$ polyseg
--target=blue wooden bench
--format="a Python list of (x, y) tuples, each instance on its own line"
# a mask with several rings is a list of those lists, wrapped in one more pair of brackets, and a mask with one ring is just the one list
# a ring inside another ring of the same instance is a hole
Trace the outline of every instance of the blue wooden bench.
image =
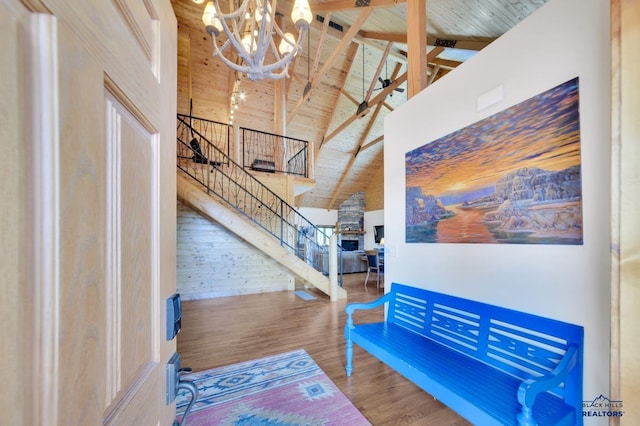
[[(345, 328), (346, 348), (346, 374), (350, 377), (353, 367), (353, 343), (357, 344), (471, 422), (478, 425), (582, 425), (582, 403), (583, 327), (572, 324), (487, 304), (404, 285), (393, 283), (389, 292), (374, 302), (349, 304), (346, 308), (347, 320)], [(353, 315), (356, 310), (377, 308), (388, 304), (386, 322), (354, 325)]]

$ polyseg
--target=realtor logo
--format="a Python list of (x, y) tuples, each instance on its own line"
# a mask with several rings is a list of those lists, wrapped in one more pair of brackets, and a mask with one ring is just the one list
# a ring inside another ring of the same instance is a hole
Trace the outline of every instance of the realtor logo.
[(583, 401), (583, 417), (622, 417), (624, 413), (623, 408), (623, 401), (613, 401), (601, 394), (592, 401)]

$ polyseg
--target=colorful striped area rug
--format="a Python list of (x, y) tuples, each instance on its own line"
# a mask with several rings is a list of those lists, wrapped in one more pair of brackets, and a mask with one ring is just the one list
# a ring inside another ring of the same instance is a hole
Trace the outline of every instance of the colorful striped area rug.
[[(199, 395), (185, 422), (186, 426), (221, 425), (255, 426), (266, 425), (288, 426), (299, 425), (347, 425), (352, 426), (371, 425), (366, 419), (303, 349), (291, 352), (200, 372), (184, 375), (181, 379), (193, 381), (198, 389)], [(190, 401), (190, 395), (186, 392), (180, 392), (177, 398), (177, 420), (181, 421), (185, 410)]]

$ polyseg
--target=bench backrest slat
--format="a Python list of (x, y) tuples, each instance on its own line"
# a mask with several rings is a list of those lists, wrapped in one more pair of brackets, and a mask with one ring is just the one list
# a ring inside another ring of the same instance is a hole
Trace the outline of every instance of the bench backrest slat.
[(426, 335), (426, 330), (424, 330), (425, 319), (427, 315), (427, 305), (425, 300), (413, 297), (406, 293), (396, 295), (393, 307), (395, 312), (394, 318), (396, 323), (420, 334)]
[[(429, 338), (441, 344), (471, 356), (523, 380), (535, 378), (548, 373), (556, 367), (571, 344), (583, 345), (583, 327), (522, 312), (418, 288), (393, 283), (391, 289), (395, 296), (389, 307), (387, 321)], [(581, 394), (582, 380), (580, 371), (579, 376), (571, 377), (553, 392), (563, 397), (568, 383), (574, 389), (570, 392)], [(582, 364), (581, 356), (578, 362)]]

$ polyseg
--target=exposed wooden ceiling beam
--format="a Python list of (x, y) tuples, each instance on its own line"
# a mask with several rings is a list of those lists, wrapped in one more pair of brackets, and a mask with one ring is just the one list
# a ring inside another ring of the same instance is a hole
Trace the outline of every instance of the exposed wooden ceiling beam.
[(375, 97), (369, 102), (371, 107), (378, 104), (378, 103), (383, 101), (391, 92), (397, 88), (406, 81), (408, 76), (407, 71), (400, 76), (394, 80), (393, 80), (391, 84), (385, 88)]
[[(467, 40), (461, 39), (459, 40), (455, 39), (449, 40), (455, 43), (454, 49), (459, 49), (475, 51), (479, 51), (486, 47), (496, 39), (494, 37), (493, 39), (479, 40)], [(438, 37), (427, 35), (427, 44), (432, 46), (436, 46), (442, 43), (442, 40), (438, 41)]]
[(354, 103), (354, 105), (358, 106), (360, 102), (354, 97), (345, 90), (343, 88), (341, 91), (341, 95), (342, 94), (353, 103)]
[[(370, 47), (383, 51), (386, 47), (385, 44), (380, 41), (366, 38), (362, 37), (359, 33), (354, 39), (353, 41), (359, 44), (363, 44)], [(390, 56), (398, 62), (405, 64), (407, 63), (407, 57), (405, 52), (401, 50), (394, 46), (390, 51)]]
[(336, 0), (320, 3), (312, 2), (311, 8), (314, 12), (348, 10), (366, 7), (372, 8), (381, 7), (391, 7), (406, 2), (406, 0), (369, 0), (367, 5), (363, 6), (359, 6), (357, 0)]
[(301, 97), (288, 116), (287, 123), (288, 125), (296, 115), (298, 110), (311, 95), (313, 90), (324, 76), (343, 49), (350, 43), (366, 20), (371, 12), (373, 8), (366, 8), (361, 12), (345, 35), (343, 36), (338, 45), (332, 52), (324, 64), (311, 83), (311, 90), (308, 90), (306, 94)]
[(407, 19), (408, 73), (407, 96), (408, 100), (423, 90), (427, 85), (427, 59), (425, 54), (427, 45), (426, 28), (427, 28), (426, 15), (426, 0), (408, 0), (407, 5)]
[(361, 31), (360, 36), (367, 39), (372, 39), (376, 40), (387, 41), (406, 44), (407, 42), (407, 33), (376, 32), (370, 31)]
[(341, 124), (330, 133), (323, 139), (323, 145), (327, 143), (337, 135), (340, 133), (356, 120), (360, 117), (356, 114), (353, 114), (348, 118)]
[[(369, 108), (377, 105), (378, 103), (383, 102), (387, 95), (390, 93), (406, 81), (407, 73), (405, 72), (404, 74), (397, 78), (393, 80), (391, 84), (385, 88), (375, 97), (369, 102)], [(323, 144), (327, 143), (345, 129), (356, 120), (361, 116), (355, 113), (348, 118), (323, 139)], [(395, 69), (400, 69), (401, 65), (397, 64)]]
[(291, 78), (286, 79), (285, 91), (286, 95), (286, 98), (288, 101), (289, 97), (290, 89), (292, 81), (295, 79), (298, 81), (302, 80), (295, 72), (296, 67), (297, 63), (298, 60), (301, 55), (296, 55), (293, 59), (293, 60), (289, 68), (289, 73)]
[(370, 118), (368, 123), (358, 142), (358, 151), (353, 156), (357, 156), (369, 135), (374, 124), (377, 119), (380, 112), (383, 106), (383, 102), (377, 104), (374, 112)]
[(431, 63), (435, 61), (438, 55), (444, 51), (444, 47), (440, 46), (438, 46), (431, 49), (426, 56), (426, 61), (427, 63)]
[[(306, 80), (299, 76), (295, 73), (291, 73), (291, 79), (287, 79), (287, 83), (290, 83), (290, 80), (295, 80), (299, 83), (303, 85), (306, 83)], [(288, 84), (287, 87), (289, 86)], [(294, 59), (295, 61), (295, 58)]]
[(320, 60), (321, 54), (323, 50), (324, 46), (324, 42), (326, 34), (329, 27), (331, 12), (330, 12), (325, 16), (321, 33), (318, 44), (318, 46), (311, 73), (310, 75), (315, 77), (316, 72), (317, 72)]
[(370, 117), (366, 127), (359, 139), (357, 146), (357, 150), (353, 153), (353, 158), (343, 172), (342, 176), (338, 185), (334, 191), (333, 195), (329, 203), (329, 209), (333, 208), (336, 201), (342, 192), (342, 188), (355, 164), (357, 156), (362, 150), (366, 140), (369, 135), (378, 116), (383, 106), (383, 102), (379, 102), (376, 106), (374, 113)]
[(429, 61), (438, 66), (447, 68), (452, 69), (456, 68), (457, 67), (462, 64), (462, 62), (450, 60), (447, 60), (439, 58), (434, 58), (434, 61)]
[[(436, 46), (429, 51), (427, 58), (427, 63), (438, 63), (442, 66), (453, 69), (462, 63), (460, 62), (436, 58), (440, 53), (444, 51), (444, 46)], [(407, 54), (403, 51), (398, 49), (394, 46), (390, 51), (389, 56), (398, 62), (406, 65), (408, 62)], [(379, 50), (383, 50), (384, 45), (378, 41), (357, 36), (354, 40), (354, 42), (370, 46)]]
[(364, 152), (363, 151), (372, 147), (378, 144), (379, 143), (384, 141), (384, 135), (381, 135), (371, 141), (365, 145), (362, 146), (360, 150), (360, 152)]
[[(327, 207), (327, 209), (331, 210), (333, 208), (337, 198), (341, 191), (341, 189), (350, 173), (343, 173), (343, 174), (339, 182)], [(357, 155), (353, 155), (349, 161), (348, 166), (344, 169), (349, 172), (353, 167), (357, 158)]]
[(389, 42), (382, 56), (375, 73), (374, 74), (369, 88), (365, 98), (365, 102), (369, 100), (377, 82), (384, 65), (386, 62), (393, 44), (392, 42)]
[[(366, 38), (362, 36), (362, 31), (358, 31), (357, 35), (353, 39), (352, 41), (359, 44), (364, 44), (368, 46), (382, 51), (386, 48), (386, 44), (374, 39)], [(342, 38), (345, 32), (349, 32), (350, 26), (342, 23), (339, 24), (343, 26), (343, 31), (338, 30), (330, 26), (327, 30), (327, 34), (338, 39)], [(390, 52), (390, 56), (399, 62), (406, 63), (407, 61), (406, 53), (394, 46)], [(311, 25), (316, 30), (321, 31), (324, 26), (324, 22), (321, 23), (316, 20), (314, 20)], [(329, 15), (325, 15), (324, 20), (326, 21)], [(389, 40), (381, 40), (385, 42)]]
[[(402, 68), (402, 64), (396, 64), (392, 72), (390, 79), (392, 82), (395, 81), (399, 73)], [(386, 97), (382, 100), (381, 104), (391, 111), (393, 111), (393, 108), (385, 102), (386, 98)], [(393, 90), (390, 94), (390, 96), (393, 96)]]
[[(362, 36), (363, 32), (359, 30), (357, 34), (353, 39), (353, 42), (360, 44), (364, 44), (382, 51), (386, 48), (386, 44), (374, 39), (366, 38)], [(338, 39), (342, 38), (345, 32), (349, 32), (350, 26), (341, 22), (340, 24), (344, 29), (341, 31), (329, 26), (327, 30), (327, 34)], [(398, 61), (405, 63), (407, 60), (406, 53), (394, 46), (390, 52), (390, 56)], [(323, 19), (325, 20), (321, 23), (316, 20), (313, 21), (311, 25), (315, 30), (321, 31), (324, 26), (324, 21), (331, 17), (328, 13)], [(405, 44), (406, 42), (406, 34), (405, 36)], [(381, 40), (384, 41), (391, 41), (389, 40)]]
[[(359, 36), (365, 39), (384, 41), (391, 41), (395, 43), (407, 44), (407, 33), (364, 31), (360, 31)], [(480, 51), (494, 41), (496, 39), (490, 39), (478, 41), (479, 40), (464, 40), (450, 39), (452, 40), (445, 40), (454, 44), (454, 49), (468, 50), (475, 51)], [(443, 41), (434, 36), (427, 35), (427, 45), (434, 46), (440, 45)]]
[[(396, 79), (402, 68), (401, 64), (397, 63), (392, 71), (391, 76), (388, 78), (392, 81), (390, 82), (395, 82)], [(391, 111), (393, 111), (393, 109), (386, 101), (385, 103), (386, 97), (386, 95), (378, 105), (384, 106), (390, 110)], [(392, 97), (393, 91), (389, 93)]]
[(349, 44), (357, 34), (360, 28), (366, 21), (373, 9), (367, 8), (361, 12), (337, 46), (325, 62), (318, 74), (313, 80), (321, 79), (328, 70), (342, 50)]
[[(355, 58), (357, 54), (358, 50), (358, 45), (354, 43), (351, 43), (347, 51), (346, 55), (348, 59), (349, 64), (349, 68), (345, 75), (345, 79), (343, 82), (343, 86), (339, 92), (342, 93), (349, 98), (350, 97), (344, 89), (344, 84), (349, 78), (355, 62)], [(336, 114), (337, 108), (333, 108), (331, 115), (325, 126), (325, 130), (323, 138), (316, 150), (315, 158), (318, 158), (319, 152), (325, 142), (325, 137), (332, 122)], [(355, 104), (358, 105), (358, 102), (354, 99)]]
[(434, 82), (437, 75), (440, 70), (440, 65), (436, 65), (433, 69), (431, 74), (429, 77), (428, 81), (428, 85), (430, 85)]

